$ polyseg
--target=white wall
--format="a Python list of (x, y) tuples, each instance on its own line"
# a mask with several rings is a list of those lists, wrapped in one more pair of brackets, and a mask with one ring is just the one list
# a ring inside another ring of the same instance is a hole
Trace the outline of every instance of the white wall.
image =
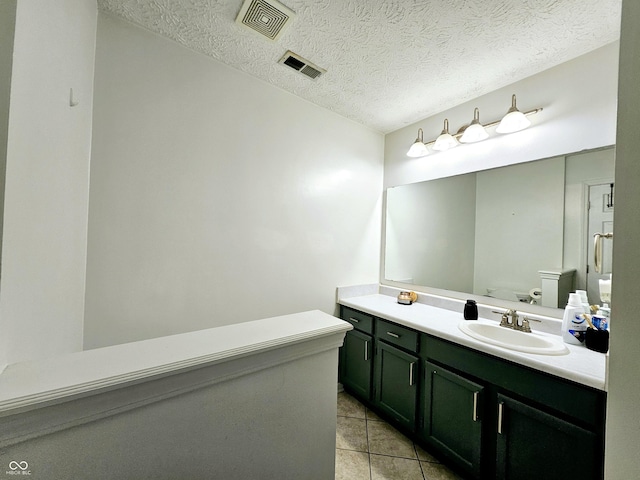
[[(385, 249), (386, 255), (384, 279), (461, 291), (473, 291), (473, 274), (476, 215), (476, 176), (472, 174), (445, 178), (437, 182), (419, 183), (388, 189), (386, 198)], [(456, 251), (455, 259), (446, 253)]]
[[(91, 137), (93, 72), (97, 4), (92, 0), (65, 0), (57, 2), (31, 0), (17, 3), (8, 132), (0, 298), (0, 338), (6, 339), (3, 351), (7, 363), (81, 350), (85, 275), (89, 161)], [(71, 108), (68, 101), (70, 88), (74, 89), (80, 105)]]
[[(15, 29), (16, 0), (5, 0), (0, 3), (0, 252), (2, 244), (2, 227), (4, 211), (4, 194), (8, 130), (10, 95), (11, 77), (13, 58), (13, 44)], [(6, 348), (1, 338), (0, 341), (0, 352), (6, 352)], [(3, 353), (0, 353), (0, 366), (6, 361)]]
[[(553, 68), (391, 133), (385, 137), (385, 164), (384, 187), (397, 185), (549, 157), (615, 144), (618, 46), (616, 42)], [(425, 141), (435, 138), (443, 128), (443, 120), (448, 118), (452, 133), (472, 120), (474, 106), (479, 108), (481, 121), (487, 123), (501, 118), (511, 106), (511, 94), (517, 94), (518, 107), (522, 112), (543, 106), (543, 111), (529, 117), (533, 124), (529, 129), (509, 135), (496, 135), (481, 143), (460, 146), (451, 150), (415, 159), (406, 156), (406, 152), (416, 137), (417, 128), (423, 128)]]
[(640, 323), (638, 319), (638, 281), (640, 269), (640, 216), (637, 209), (640, 204), (640, 166), (638, 162), (640, 117), (640, 93), (637, 86), (640, 75), (640, 59), (636, 49), (640, 41), (640, 3), (635, 0), (623, 0), (620, 61), (618, 126), (615, 173), (616, 185), (616, 197), (613, 254), (612, 319), (609, 365), (609, 391), (608, 400), (605, 475), (608, 480), (637, 478), (640, 471), (640, 457), (637, 452), (640, 436), (640, 411), (637, 404), (640, 393), (640, 384), (638, 377), (640, 362), (638, 343), (640, 336)]
[(562, 267), (563, 237), (563, 212), (562, 208), (564, 195), (564, 158), (556, 157), (546, 160), (516, 165), (506, 169), (494, 169), (477, 173), (475, 256), (473, 293), (484, 296), (489, 288), (505, 289), (512, 292), (527, 293), (533, 288), (542, 286), (538, 270)]
[(383, 136), (163, 38), (109, 16), (99, 14), (97, 37), (85, 327), (85, 349), (312, 309), (334, 313), (336, 285), (376, 282), (379, 269)]

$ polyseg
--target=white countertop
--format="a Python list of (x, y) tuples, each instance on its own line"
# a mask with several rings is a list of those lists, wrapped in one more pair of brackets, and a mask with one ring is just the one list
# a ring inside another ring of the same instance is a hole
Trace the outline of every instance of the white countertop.
[(343, 333), (353, 328), (350, 324), (318, 310), (305, 312), (129, 343), (57, 356), (50, 359), (12, 364), (6, 367), (0, 375), (0, 413), (6, 411), (147, 378), (197, 366), (226, 362), (238, 358), (325, 336)]
[[(562, 355), (547, 355), (523, 353), (488, 344), (470, 337), (459, 330), (458, 325), (464, 319), (462, 313), (419, 303), (408, 305), (398, 305), (396, 297), (380, 294), (365, 295), (339, 299), (340, 304), (362, 311), (467, 347), (507, 360), (600, 390), (605, 390), (606, 355), (592, 351), (582, 346), (567, 345), (570, 354)], [(562, 341), (560, 336), (535, 331), (535, 323), (532, 327), (534, 334), (553, 338)], [(497, 325), (496, 321), (481, 318), (477, 321)]]

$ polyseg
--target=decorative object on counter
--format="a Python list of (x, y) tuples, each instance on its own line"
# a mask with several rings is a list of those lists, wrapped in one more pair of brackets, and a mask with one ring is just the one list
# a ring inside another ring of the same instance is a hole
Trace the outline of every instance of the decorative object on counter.
[(417, 137), (407, 153), (407, 156), (414, 158), (426, 156), (429, 152), (427, 146), (431, 144), (434, 151), (445, 151), (461, 144), (458, 142), (467, 143), (473, 143), (481, 141), (489, 137), (486, 128), (498, 126), (495, 131), (501, 134), (507, 134), (516, 132), (527, 128), (532, 123), (525, 117), (542, 111), (542, 108), (538, 108), (524, 112), (520, 112), (516, 106), (516, 94), (512, 96), (512, 102), (511, 107), (503, 118), (483, 125), (479, 120), (479, 109), (475, 107), (473, 121), (468, 125), (464, 125), (458, 129), (457, 133), (450, 135), (448, 128), (448, 119), (445, 119), (444, 128), (441, 134), (437, 139), (425, 142), (423, 136), (423, 130), (419, 128)]
[(412, 291), (401, 291), (398, 295), (397, 300), (399, 304), (407, 305), (411, 305), (412, 303), (416, 302), (418, 297), (416, 293)]
[(583, 306), (580, 295), (577, 293), (570, 293), (568, 303), (565, 309), (562, 324), (562, 338), (565, 343), (577, 345), (582, 345), (585, 340), (585, 333), (587, 329), (587, 322), (584, 314), (586, 313)]
[(603, 315), (597, 315), (602, 313), (600, 309), (596, 315), (591, 316), (583, 313), (583, 316), (589, 325), (589, 327), (585, 333), (585, 346), (589, 349), (602, 353), (606, 353), (609, 348), (609, 343), (608, 318)]
[(463, 314), (465, 320), (478, 320), (478, 310), (477, 306), (476, 301), (470, 299), (466, 301)]
[(588, 349), (602, 353), (607, 353), (609, 346), (609, 330), (602, 330), (594, 328), (590, 328), (586, 330), (585, 340), (585, 344)]

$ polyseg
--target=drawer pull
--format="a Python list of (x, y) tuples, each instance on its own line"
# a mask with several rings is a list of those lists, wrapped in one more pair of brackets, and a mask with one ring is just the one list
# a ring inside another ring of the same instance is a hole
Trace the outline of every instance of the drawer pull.
[(386, 334), (394, 338), (399, 339), (400, 337), (400, 335), (396, 334), (397, 333), (387, 331)]
[(354, 323), (359, 323), (359, 320), (355, 318), (351, 317), (350, 316), (349, 320)]
[(477, 422), (477, 415), (478, 399), (479, 393), (480, 392), (477, 391), (473, 392), (473, 414), (472, 418), (474, 422)]
[(413, 386), (414, 384), (414, 368), (415, 362), (411, 362), (409, 366), (410, 367), (409, 378), (409, 386)]
[(369, 349), (368, 346), (369, 342), (367, 341), (365, 341), (364, 344), (364, 361), (368, 361), (369, 360), (368, 349)]
[(498, 434), (502, 434), (503, 413), (503, 408), (504, 404), (505, 403), (501, 402), (498, 405), (498, 427), (497, 432)]

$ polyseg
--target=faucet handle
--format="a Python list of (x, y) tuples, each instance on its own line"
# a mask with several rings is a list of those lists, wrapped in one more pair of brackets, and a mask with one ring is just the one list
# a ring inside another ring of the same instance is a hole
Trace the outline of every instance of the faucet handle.
[(541, 320), (533, 318), (528, 317), (524, 316), (522, 320), (522, 325), (518, 327), (518, 329), (524, 332), (529, 333), (531, 332), (530, 323), (528, 322), (532, 321), (536, 322), (541, 323)]

